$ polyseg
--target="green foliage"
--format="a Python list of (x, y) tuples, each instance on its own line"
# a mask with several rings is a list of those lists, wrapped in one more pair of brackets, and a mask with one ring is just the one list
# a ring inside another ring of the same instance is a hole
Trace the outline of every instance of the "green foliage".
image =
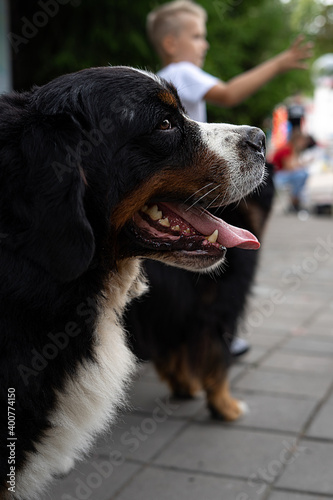
[[(47, 19), (46, 25), (38, 28), (33, 36), (17, 46), (14, 55), (14, 86), (18, 89), (25, 89), (34, 84), (41, 84), (60, 74), (92, 66), (123, 64), (149, 69), (155, 71), (159, 69), (159, 62), (148, 42), (145, 33), (146, 14), (163, 0), (72, 0), (60, 6), (57, 13)], [(314, 0), (291, 0), (287, 4), (277, 0), (197, 0), (208, 11), (208, 38), (211, 46), (204, 69), (225, 81), (258, 64), (286, 49), (304, 25), (308, 27), (307, 14), (309, 6), (317, 13), (318, 2)], [(308, 71), (292, 71), (275, 79), (243, 104), (230, 110), (209, 106), (209, 121), (222, 121), (253, 124), (261, 126), (264, 118), (270, 114), (275, 105), (296, 90), (311, 92), (310, 78)], [(11, 32), (21, 37), (26, 19), (33, 24), (36, 19), (36, 13), (42, 11), (41, 5), (48, 0), (10, 0), (11, 14)], [(332, 39), (333, 10), (327, 7), (327, 19), (326, 30), (310, 35), (319, 39), (322, 51)]]
[(333, 52), (332, 39), (333, 41), (333, 5), (327, 5), (322, 7), (320, 14), (314, 20), (314, 26), (312, 26), (312, 29), (315, 33), (315, 41), (316, 39), (315, 52), (316, 56), (319, 57), (324, 54)]
[[(289, 22), (290, 17), (289, 6), (277, 0), (221, 0), (215, 1), (201, 0), (209, 14), (208, 29), (211, 47), (207, 57), (205, 69), (215, 75), (226, 81), (249, 69), (286, 49), (296, 37), (299, 31), (293, 30)], [(263, 127), (263, 121), (271, 112), (274, 107), (288, 96), (298, 90), (308, 92), (312, 89), (311, 83), (308, 72), (295, 70), (283, 75), (279, 76), (269, 83), (253, 96), (240, 105), (232, 109), (223, 109), (209, 106), (209, 120), (233, 122), (238, 124), (247, 123)]]
[[(50, 15), (46, 25), (38, 29), (37, 34), (25, 43), (21, 43), (18, 47), (18, 53), (14, 55), (14, 84), (17, 89), (28, 88), (34, 83), (41, 84), (60, 74), (77, 70), (92, 66), (113, 65), (117, 64), (156, 68), (157, 58), (150, 47), (145, 35), (146, 14), (152, 9), (151, 0), (142, 0), (135, 2), (128, 0), (72, 0), (64, 5), (59, 5), (58, 13), (52, 17)], [(20, 37), (25, 24), (24, 18), (33, 23), (36, 18), (36, 13), (42, 11), (41, 5), (47, 0), (10, 0), (12, 24), (11, 31)]]

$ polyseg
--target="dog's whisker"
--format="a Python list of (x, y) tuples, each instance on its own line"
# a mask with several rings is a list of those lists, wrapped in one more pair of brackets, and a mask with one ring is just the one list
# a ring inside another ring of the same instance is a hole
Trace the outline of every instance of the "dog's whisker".
[(218, 185), (216, 186), (203, 195), (193, 203), (193, 204), (186, 208), (186, 212), (187, 211), (192, 208), (199, 202), (212, 192), (220, 187)]
[(202, 191), (202, 190), (207, 188), (213, 184), (213, 182), (211, 182), (207, 184), (199, 189), (187, 198), (183, 203), (184, 205), (187, 204), (188, 201), (195, 196), (201, 191)]
[(208, 209), (216, 202), (221, 195), (222, 194), (219, 194), (204, 208)]
[(234, 181), (230, 182), (232, 183), (232, 186), (237, 193), (238, 193), (240, 198), (243, 198), (243, 195), (239, 188), (237, 186)]
[(227, 197), (226, 193), (220, 193), (220, 196), (222, 196), (221, 202), (219, 208), (222, 212), (224, 206), (226, 205), (226, 197)]

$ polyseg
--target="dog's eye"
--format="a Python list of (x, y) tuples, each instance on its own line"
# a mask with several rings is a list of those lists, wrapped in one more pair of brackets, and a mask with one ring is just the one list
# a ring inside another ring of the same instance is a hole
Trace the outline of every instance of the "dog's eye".
[(169, 119), (164, 119), (158, 126), (157, 128), (160, 130), (168, 130), (172, 128), (172, 125)]

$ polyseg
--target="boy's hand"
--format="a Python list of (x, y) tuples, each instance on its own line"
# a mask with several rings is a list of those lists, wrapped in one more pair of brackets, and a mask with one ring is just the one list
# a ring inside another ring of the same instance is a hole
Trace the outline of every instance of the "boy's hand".
[(308, 65), (305, 61), (313, 56), (313, 42), (308, 42), (304, 43), (304, 36), (300, 34), (288, 49), (277, 56), (279, 60), (280, 67), (280, 71), (283, 72), (293, 69), (308, 69)]
[(214, 104), (229, 107), (237, 105), (253, 94), (269, 81), (273, 78), (292, 69), (307, 69), (308, 67), (306, 60), (313, 56), (313, 44), (310, 42), (305, 42), (304, 35), (299, 35), (288, 49), (265, 62), (246, 72), (241, 74), (227, 82), (219, 82), (215, 85), (205, 94), (204, 99)]

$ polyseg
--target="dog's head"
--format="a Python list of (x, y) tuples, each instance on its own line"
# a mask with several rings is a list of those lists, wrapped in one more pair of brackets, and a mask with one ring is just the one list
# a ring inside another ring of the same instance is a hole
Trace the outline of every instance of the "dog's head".
[(259, 243), (250, 233), (230, 226), (206, 212), (205, 207), (225, 205), (240, 199), (255, 188), (264, 177), (264, 134), (258, 129), (245, 126), (197, 123), (187, 117), (174, 88), (168, 83), (149, 73), (125, 67), (89, 69), (61, 77), (28, 93), (7, 95), (0, 100), (0, 159), (1, 209), (0, 220), (1, 246), (32, 260), (60, 281), (70, 281), (84, 273), (93, 261), (101, 260), (103, 254), (109, 253), (114, 261), (135, 256), (164, 260), (171, 264), (195, 270), (208, 269), (223, 260), (226, 247), (258, 248)]

